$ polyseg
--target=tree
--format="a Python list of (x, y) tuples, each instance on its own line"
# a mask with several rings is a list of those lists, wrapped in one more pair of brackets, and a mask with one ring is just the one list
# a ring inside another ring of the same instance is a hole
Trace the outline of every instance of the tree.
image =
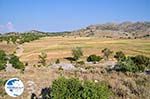
[(106, 48), (102, 50), (103, 56), (105, 60), (108, 60), (110, 55), (114, 52), (110, 50), (111, 49)]
[(116, 57), (117, 61), (124, 61), (126, 58), (125, 54), (121, 51), (120, 51), (116, 52), (116, 54), (114, 56), (115, 59)]
[(42, 52), (40, 56), (39, 54), (39, 62), (42, 66), (46, 66), (46, 62), (47, 54), (43, 52)]
[(76, 61), (82, 56), (83, 56), (83, 52), (81, 48), (79, 47), (75, 47), (77, 48), (72, 49), (72, 53), (73, 57)]
[(94, 63), (98, 62), (103, 58), (99, 56), (97, 56), (94, 54), (92, 55), (90, 55), (87, 59), (88, 62), (93, 62)]

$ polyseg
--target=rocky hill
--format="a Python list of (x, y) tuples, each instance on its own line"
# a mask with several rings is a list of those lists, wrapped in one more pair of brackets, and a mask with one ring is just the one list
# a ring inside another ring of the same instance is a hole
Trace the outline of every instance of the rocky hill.
[(68, 35), (77, 36), (85, 36), (87, 37), (92, 36), (96, 37), (109, 38), (149, 38), (150, 36), (150, 22), (125, 22), (121, 23), (109, 23), (103, 24), (91, 25), (83, 29), (75, 30), (77, 31), (73, 31)]

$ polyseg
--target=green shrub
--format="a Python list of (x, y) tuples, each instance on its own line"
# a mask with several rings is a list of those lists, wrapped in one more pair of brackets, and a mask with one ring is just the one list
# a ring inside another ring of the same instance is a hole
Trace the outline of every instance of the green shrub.
[(108, 87), (105, 83), (97, 83), (86, 81), (83, 82), (78, 80), (78, 79), (73, 78), (67, 79), (63, 77), (58, 79), (54, 81), (53, 82), (52, 87), (52, 91), (51, 96), (52, 94), (53, 99), (107, 99), (111, 96), (111, 92)]
[(94, 55), (90, 55), (87, 59), (88, 62), (93, 62), (94, 63), (98, 62), (103, 58), (99, 56), (97, 56), (93, 54)]
[(6, 65), (6, 62), (4, 62), (0, 61), (0, 70), (4, 70)]
[(105, 84), (107, 83), (102, 82), (96, 83), (88, 81), (85, 81), (83, 85), (83, 90), (81, 96), (82, 98), (79, 99), (109, 99), (109, 98), (112, 94), (108, 87), (109, 86)]
[(52, 97), (55, 99), (78, 99), (79, 95), (80, 97), (79, 91), (80, 93), (80, 88), (82, 87), (80, 81), (76, 79), (72, 79), (74, 78), (68, 80), (68, 79), (63, 78), (59, 78), (59, 79), (54, 81), (52, 85)]
[(83, 56), (83, 52), (81, 48), (79, 47), (75, 47), (77, 48), (72, 49), (72, 54), (74, 59), (77, 60), (82, 56)]
[(5, 68), (5, 66), (7, 62), (6, 55), (6, 53), (2, 50), (0, 50), (0, 70), (6, 69)]
[(149, 70), (150, 66), (150, 58), (147, 57), (142, 55), (138, 55), (134, 57), (127, 57), (125, 60), (119, 61), (117, 65), (119, 66), (119, 71), (120, 71), (127, 72), (125, 71), (134, 72), (142, 72), (148, 68)]
[(131, 72), (137, 72), (138, 70), (138, 68), (135, 64), (131, 59), (131, 58), (128, 57), (125, 61), (119, 61), (117, 65), (119, 66), (119, 69), (117, 70), (124, 72), (128, 72), (126, 71)]
[(18, 59), (20, 58), (16, 56), (12, 54), (11, 56), (10, 54), (10, 60), (9, 61), (12, 65), (14, 68), (18, 69), (22, 69), (22, 71), (25, 67), (23, 63)]
[(126, 58), (125, 54), (121, 51), (120, 51), (116, 52), (116, 54), (114, 56), (115, 59), (116, 57), (117, 61), (124, 61)]
[(58, 58), (55, 63), (58, 64), (60, 63), (60, 60)]
[(136, 65), (140, 66), (144, 65), (143, 66), (150, 68), (150, 58), (143, 55), (136, 55), (135, 57), (131, 57), (131, 58), (134, 62)]

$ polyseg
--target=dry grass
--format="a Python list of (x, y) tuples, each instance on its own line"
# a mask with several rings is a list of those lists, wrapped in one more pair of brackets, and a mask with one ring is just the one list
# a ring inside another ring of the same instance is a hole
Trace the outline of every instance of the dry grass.
[(80, 37), (76, 38), (72, 37), (47, 37), (39, 40), (28, 43), (23, 44), (24, 52), (21, 57), (21, 60), (24, 61), (33, 62), (38, 60), (38, 55), (42, 52), (46, 52), (48, 55), (48, 60), (59, 58), (63, 58), (66, 57), (71, 56), (71, 49), (74, 47), (82, 47), (84, 52), (84, 56), (87, 56), (91, 54), (96, 54), (101, 55), (101, 50), (106, 47), (109, 48), (114, 51), (123, 51), (125, 54), (130, 55), (134, 55), (141, 54), (145, 55), (150, 56), (150, 40), (142, 39), (104, 39), (85, 37)]
[(12, 53), (15, 52), (16, 48), (17, 47), (13, 44), (8, 44), (5, 42), (0, 42), (0, 50), (3, 50), (8, 53)]

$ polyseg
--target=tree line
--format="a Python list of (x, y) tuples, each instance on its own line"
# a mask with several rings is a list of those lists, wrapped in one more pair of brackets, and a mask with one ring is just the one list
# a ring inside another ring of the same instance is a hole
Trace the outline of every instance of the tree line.
[(13, 35), (1, 35), (0, 38), (0, 42), (6, 41), (8, 45), (9, 43), (18, 44), (16, 43), (21, 44), (22, 44), (26, 42), (29, 42), (40, 39), (42, 37), (48, 36), (43, 34), (42, 36), (42, 34), (28, 33), (19, 33), (21, 34)]

